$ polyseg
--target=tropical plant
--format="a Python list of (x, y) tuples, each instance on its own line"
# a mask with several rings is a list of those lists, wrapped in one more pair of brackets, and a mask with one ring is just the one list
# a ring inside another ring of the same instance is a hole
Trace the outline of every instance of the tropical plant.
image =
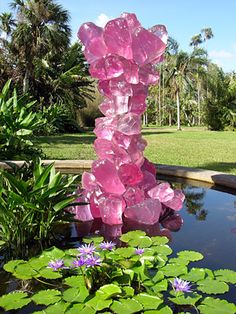
[(203, 254), (193, 251), (182, 251), (171, 257), (172, 250), (167, 244), (169, 240), (165, 237), (149, 237), (142, 231), (130, 231), (121, 236), (122, 247), (116, 248), (115, 243), (103, 241), (102, 237), (83, 238), (84, 244), (78, 248), (68, 249), (64, 251), (54, 247), (45, 251), (39, 257), (34, 257), (29, 260), (13, 260), (4, 265), (4, 269), (18, 279), (28, 282), (43, 282), (45, 286), (33, 293), (29, 293), (24, 290), (13, 291), (0, 297), (0, 306), (8, 311), (22, 308), (27, 311), (27, 305), (31, 304), (31, 310), (33, 304), (43, 306), (40, 310), (34, 313), (102, 313), (164, 313), (169, 314), (173, 313), (196, 312), (204, 314), (215, 313), (226, 313), (233, 314), (236, 310), (236, 305), (223, 299), (222, 295), (228, 292), (231, 285), (236, 285), (236, 272), (229, 270), (213, 270), (196, 267), (189, 267), (190, 263), (203, 259)]
[(198, 67), (205, 64), (207, 61), (204, 55), (206, 53), (201, 49), (195, 49), (191, 54), (181, 51), (177, 54), (172, 56), (170, 63), (171, 65), (168, 70), (168, 77), (166, 83), (171, 88), (173, 96), (176, 100), (177, 110), (177, 129), (181, 131), (180, 115), (181, 111), (180, 110), (180, 96), (186, 94), (184, 95), (189, 95), (189, 90), (193, 90), (193, 81), (194, 83), (196, 73), (198, 73)]
[(70, 41), (71, 31), (69, 25), (69, 13), (53, 0), (31, 0), (27, 1), (23, 0), (14, 0), (11, 4), (12, 9), (16, 11), (16, 14), (8, 13), (3, 13), (0, 17), (0, 30), (2, 33), (0, 39), (0, 49), (1, 55), (0, 60), (1, 72), (2, 76), (0, 82), (2, 85), (10, 76), (24, 95), (25, 91), (38, 101), (38, 105), (35, 105), (35, 110), (39, 111), (54, 104), (63, 103), (69, 108), (72, 116), (75, 120), (75, 108), (82, 108), (86, 106), (86, 99), (93, 99), (93, 89), (92, 82), (88, 75), (88, 67), (84, 60), (83, 54), (81, 48), (81, 44), (77, 43), (70, 45)]
[(22, 255), (24, 255), (28, 245), (32, 245), (33, 242), (37, 241), (41, 242), (46, 239), (49, 239), (54, 227), (57, 222), (72, 218), (64, 209), (70, 205), (74, 200), (76, 196), (71, 194), (76, 190), (75, 180), (78, 176), (64, 175), (55, 171), (54, 164), (43, 166), (39, 158), (30, 165), (25, 164), (24, 169), (19, 169), (13, 173), (1, 170), (0, 193), (0, 240), (4, 242), (7, 247), (14, 250), (17, 255), (20, 251)]
[(4, 160), (7, 159), (31, 159), (33, 156), (42, 154), (41, 150), (35, 146), (31, 140), (33, 136), (33, 132), (41, 125), (45, 123), (40, 114), (32, 112), (32, 107), (37, 102), (33, 101), (28, 102), (27, 97), (25, 96), (19, 98), (17, 94), (16, 89), (11, 93), (10, 89), (11, 79), (5, 85), (0, 95), (0, 159)]
[(205, 99), (204, 110), (204, 121), (208, 128), (212, 130), (223, 130), (225, 126), (224, 121), (224, 113), (228, 110), (224, 110), (229, 107), (233, 101), (229, 92), (229, 78), (225, 74), (222, 69), (220, 69), (217, 65), (211, 64), (208, 68), (208, 78), (206, 83), (208, 91), (207, 96)]

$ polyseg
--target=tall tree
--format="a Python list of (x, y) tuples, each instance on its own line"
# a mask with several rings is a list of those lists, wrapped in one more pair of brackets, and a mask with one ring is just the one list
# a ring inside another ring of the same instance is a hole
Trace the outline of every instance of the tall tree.
[(14, 0), (11, 4), (12, 9), (16, 10), (16, 25), (12, 32), (11, 50), (18, 58), (17, 62), (18, 71), (22, 73), (23, 79), (23, 92), (31, 91), (34, 90), (35, 80), (35, 64), (38, 59), (42, 59), (49, 51), (51, 55), (55, 55), (63, 53), (68, 48), (71, 32), (70, 28), (68, 24), (69, 20), (69, 13), (52, 0), (32, 0), (28, 1), (24, 0)]
[(193, 36), (192, 37), (190, 42), (190, 46), (193, 46), (194, 48), (198, 48), (201, 43), (203, 42), (202, 36), (201, 34), (197, 34)]
[(194, 82), (194, 79), (200, 65), (204, 64), (207, 60), (204, 58), (203, 49), (195, 49), (191, 54), (181, 51), (177, 54), (172, 57), (172, 62), (170, 62), (170, 68), (168, 77), (167, 81), (170, 85), (174, 96), (176, 101), (177, 109), (177, 129), (181, 131), (180, 114), (180, 98), (182, 94), (190, 88), (193, 89), (192, 83)]

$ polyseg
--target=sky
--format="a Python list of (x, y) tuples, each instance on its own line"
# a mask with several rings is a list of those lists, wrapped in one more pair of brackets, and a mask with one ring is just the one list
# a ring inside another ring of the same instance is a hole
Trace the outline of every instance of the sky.
[[(210, 59), (219, 65), (226, 71), (236, 71), (236, 0), (112, 0), (58, 0), (56, 1), (69, 11), (71, 18), (70, 23), (73, 35), (72, 41), (76, 41), (76, 34), (81, 24), (85, 22), (93, 22), (100, 26), (104, 26), (108, 20), (119, 17), (124, 12), (135, 13), (143, 26), (147, 28), (157, 24), (164, 24), (167, 28), (169, 35), (176, 39), (180, 46), (180, 50), (191, 51), (189, 44), (191, 37), (200, 32), (203, 27), (211, 27), (215, 36), (205, 44), (205, 42), (202, 47), (207, 49)], [(0, 0), (0, 13), (9, 11), (9, 0)]]

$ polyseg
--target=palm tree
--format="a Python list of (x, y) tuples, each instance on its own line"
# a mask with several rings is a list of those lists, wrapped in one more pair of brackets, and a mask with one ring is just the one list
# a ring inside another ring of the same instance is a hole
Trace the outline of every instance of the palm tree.
[(7, 40), (7, 37), (11, 34), (12, 30), (12, 26), (13, 28), (15, 25), (15, 21), (13, 17), (12, 13), (2, 13), (0, 16), (0, 31), (5, 33), (5, 40)]
[(89, 78), (88, 67), (83, 57), (82, 47), (79, 43), (75, 43), (66, 50), (57, 60), (51, 59), (49, 57), (38, 61), (35, 67), (36, 73), (36, 81), (37, 99), (41, 99), (42, 104), (65, 103), (71, 108), (71, 112), (75, 115), (76, 108), (80, 109), (86, 106), (86, 100), (93, 100), (94, 86), (93, 81)]
[(52, 0), (14, 0), (11, 4), (11, 8), (15, 9), (17, 13), (16, 18), (16, 26), (12, 32), (12, 52), (17, 56), (18, 60), (17, 65), (22, 73), (23, 79), (23, 93), (34, 89), (35, 81), (34, 73), (35, 71), (35, 63), (37, 59), (41, 59), (48, 53), (52, 55), (59, 55), (68, 48), (71, 31), (68, 25), (69, 17), (68, 12)]
[(195, 48), (193, 49), (198, 48), (199, 45), (203, 42), (202, 36), (201, 34), (197, 34), (195, 35), (191, 38), (190, 45), (191, 46), (192, 46)]
[(210, 39), (214, 37), (214, 35), (212, 29), (210, 27), (206, 27), (202, 29), (201, 32), (203, 35), (204, 36), (203, 41), (205, 42)]
[(203, 50), (201, 49), (195, 49), (191, 54), (181, 51), (179, 53), (172, 57), (172, 62), (170, 62), (170, 68), (169, 75), (167, 81), (170, 85), (172, 87), (172, 91), (176, 101), (177, 109), (177, 130), (181, 130), (180, 115), (180, 96), (189, 89), (193, 89), (193, 83), (195, 79), (195, 76), (198, 70), (199, 66), (205, 64), (206, 60), (204, 57)]

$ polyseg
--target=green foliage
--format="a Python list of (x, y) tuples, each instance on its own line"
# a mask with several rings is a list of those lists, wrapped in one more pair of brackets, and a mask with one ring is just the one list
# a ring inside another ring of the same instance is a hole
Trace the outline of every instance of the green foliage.
[[(16, 251), (17, 247), (23, 256), (25, 252), (23, 250), (30, 241), (42, 241), (49, 238), (53, 230), (55, 224), (60, 221), (70, 219), (72, 216), (63, 209), (67, 207), (75, 200), (76, 196), (71, 194), (76, 190), (76, 186), (75, 181), (78, 176), (64, 175), (59, 172), (56, 173), (53, 163), (43, 167), (40, 159), (36, 159), (31, 165), (23, 167), (27, 174), (26, 176), (22, 168), (18, 172), (12, 173), (5, 171), (1, 171), (0, 190), (0, 239), (4, 241), (5, 245)], [(26, 276), (29, 276), (29, 273), (25, 272)], [(24, 275), (23, 269), (21, 274)]]
[(57, 104), (52, 104), (48, 107), (43, 106), (43, 110), (42, 115), (47, 122), (47, 123), (42, 125), (37, 131), (37, 134), (42, 135), (50, 135), (60, 133), (77, 133), (81, 130), (80, 129), (75, 119), (73, 119), (71, 111), (69, 107), (64, 105), (60, 103), (55, 103)]
[(205, 105), (204, 110), (205, 114), (204, 116), (204, 120), (209, 129), (214, 130), (223, 130), (227, 125), (232, 129), (234, 129), (236, 121), (236, 98), (235, 94), (236, 88), (236, 78), (234, 74), (230, 75), (224, 73), (222, 69), (221, 69), (215, 65), (211, 64), (209, 68), (209, 74), (207, 80), (205, 84), (207, 87), (207, 96), (205, 100)]
[[(99, 312), (110, 313), (173, 313), (171, 308), (175, 307), (175, 313), (183, 313), (183, 307), (187, 306), (189, 313), (198, 309), (199, 313), (235, 313), (236, 305), (222, 299), (212, 298), (216, 294), (223, 294), (228, 291), (229, 287), (226, 282), (234, 282), (236, 272), (228, 270), (218, 270), (214, 272), (203, 268), (187, 268), (186, 259), (188, 263), (202, 259), (202, 254), (192, 251), (184, 251), (177, 253), (177, 257), (168, 258), (169, 251), (162, 251), (156, 247), (167, 247), (166, 238), (156, 237), (147, 237), (143, 231), (131, 231), (121, 237), (124, 247), (104, 251), (100, 249), (98, 240), (103, 241), (101, 237), (90, 238), (96, 249), (95, 256), (101, 257), (101, 264), (89, 267), (85, 265), (76, 268), (72, 262), (81, 257), (85, 260), (89, 256), (81, 255), (77, 249), (77, 257), (74, 252), (76, 249), (69, 249), (64, 251), (54, 247), (43, 252), (40, 256), (32, 258), (28, 261), (21, 260), (11, 261), (4, 265), (4, 269), (19, 279), (44, 281), (44, 285), (41, 290), (30, 296), (26, 293), (18, 292), (0, 296), (0, 306), (7, 310), (20, 308), (27, 304), (31, 301), (45, 307), (40, 311), (34, 313), (95, 313)], [(191, 290), (187, 292), (183, 290), (178, 290), (173, 285), (173, 279), (177, 276), (183, 280), (188, 280)], [(142, 255), (135, 255), (135, 248), (131, 243), (134, 239), (138, 244), (142, 243), (143, 238), (148, 238), (149, 247), (145, 247)], [(65, 264), (56, 269), (50, 268), (51, 262), (63, 259)], [(56, 276), (44, 277), (45, 272), (50, 272)], [(46, 289), (47, 284), (55, 288)], [(88, 243), (88, 236), (84, 239)], [(179, 261), (174, 264), (174, 259)], [(16, 300), (13, 306), (12, 300)]]
[(29, 102), (28, 103), (26, 97), (19, 98), (17, 95), (16, 88), (11, 94), (10, 87), (11, 81), (9, 80), (5, 85), (2, 90), (0, 94), (0, 149), (1, 153), (0, 158), (3, 160), (7, 159), (10, 160), (14, 160), (21, 159), (25, 160), (32, 159), (33, 156), (42, 154), (42, 151), (33, 144), (32, 140), (33, 132), (39, 128), (39, 126), (43, 125), (45, 121), (39, 113), (34, 113), (32, 110), (33, 105), (37, 102), (33, 101)]

